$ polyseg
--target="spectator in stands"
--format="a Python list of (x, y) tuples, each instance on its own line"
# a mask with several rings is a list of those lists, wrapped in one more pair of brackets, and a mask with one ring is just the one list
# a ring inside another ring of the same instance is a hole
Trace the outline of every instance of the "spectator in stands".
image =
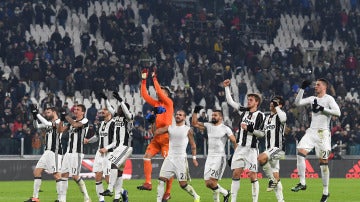
[[(95, 10), (94, 13), (90, 16), (88, 21), (90, 28), (90, 34), (94, 35), (95, 36), (98, 29), (100, 23), (99, 22), (99, 17), (98, 19), (97, 14)], [(102, 17), (105, 13), (105, 12), (104, 10), (102, 13)]]
[(62, 4), (58, 12), (57, 18), (60, 26), (62, 26), (65, 30), (66, 26), (66, 22), (68, 18), (68, 13), (66, 7), (63, 5)]
[(134, 127), (131, 132), (132, 132), (132, 138), (133, 136), (132, 142), (133, 150), (133, 154), (143, 154), (144, 152), (144, 129), (140, 124), (139, 122), (135, 121), (134, 126)]

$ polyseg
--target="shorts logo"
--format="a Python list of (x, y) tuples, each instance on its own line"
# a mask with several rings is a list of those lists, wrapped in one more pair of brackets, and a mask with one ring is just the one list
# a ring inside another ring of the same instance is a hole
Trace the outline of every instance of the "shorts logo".
[[(305, 161), (306, 166), (305, 177), (308, 178), (319, 178), (319, 177), (318, 173), (315, 172), (312, 166), (308, 160)], [(299, 178), (298, 171), (296, 167), (290, 177), (293, 178)]]
[(349, 172), (347, 172), (345, 177), (348, 179), (351, 178), (360, 178), (360, 159), (352, 168), (347, 171)]

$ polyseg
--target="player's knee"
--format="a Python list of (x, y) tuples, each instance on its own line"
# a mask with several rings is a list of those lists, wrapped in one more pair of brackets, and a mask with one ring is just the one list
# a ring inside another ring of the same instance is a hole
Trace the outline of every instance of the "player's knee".
[(179, 182), (181, 188), (184, 189), (189, 185), (185, 182)]
[(238, 168), (236, 169), (234, 169), (232, 174), (232, 178), (235, 179), (239, 179), (241, 175), (242, 171), (242, 169)]
[(167, 182), (168, 179), (167, 179), (163, 177), (160, 177), (158, 178), (159, 182)]
[(212, 180), (206, 180), (205, 183), (206, 187), (212, 189), (216, 186), (216, 182), (215, 184)]

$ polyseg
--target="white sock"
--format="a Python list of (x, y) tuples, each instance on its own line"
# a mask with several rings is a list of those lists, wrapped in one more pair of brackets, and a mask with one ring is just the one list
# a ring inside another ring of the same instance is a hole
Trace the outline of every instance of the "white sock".
[(81, 178), (77, 181), (76, 181), (80, 189), (80, 190), (83, 194), (85, 199), (89, 199), (89, 196), (87, 190), (86, 185), (83, 179)]
[(199, 196), (191, 185), (187, 184), (183, 189), (192, 196), (194, 197), (194, 199), (200, 198), (199, 197)]
[(237, 201), (237, 197), (238, 191), (240, 188), (240, 179), (232, 179), (231, 188), (231, 202), (235, 202)]
[(304, 185), (306, 184), (305, 179), (305, 169), (306, 171), (305, 157), (298, 155), (297, 156), (297, 165), (298, 173), (300, 181), (301, 184)]
[(62, 189), (61, 191), (62, 186), (62, 182), (61, 179), (57, 180), (56, 181), (56, 188), (59, 202), (61, 199), (61, 195)]
[(96, 192), (99, 199), (99, 201), (104, 201), (104, 196), (103, 196), (99, 193), (103, 193), (104, 191), (103, 185), (101, 181), (100, 182), (96, 182)]
[(253, 202), (257, 202), (258, 201), (259, 193), (259, 184), (258, 180), (250, 182), (252, 183), (252, 196)]
[(218, 188), (220, 193), (224, 196), (226, 196), (228, 193), (228, 191), (222, 187), (220, 186), (222, 185), (218, 184)]
[(122, 187), (123, 183), (123, 180), (122, 175), (121, 177), (117, 177), (114, 187), (114, 191), (115, 195), (114, 197), (115, 199), (119, 199), (123, 191)]
[(39, 192), (42, 181), (41, 177), (36, 177), (34, 178), (33, 193), (33, 197), (35, 198), (39, 198)]
[(279, 202), (284, 202), (283, 191), (283, 189), (281, 181), (279, 180), (277, 185), (274, 189), (275, 194), (278, 201)]
[(325, 165), (320, 165), (321, 171), (322, 180), (323, 184), (323, 193), (324, 195), (328, 195), (329, 191), (328, 193), (329, 187), (329, 176), (330, 174), (329, 169), (327, 164)]
[(217, 189), (213, 189), (213, 198), (214, 202), (220, 202), (220, 196), (219, 198), (220, 192), (220, 191), (218, 187), (215, 188)]
[(274, 178), (271, 166), (269, 162), (267, 162), (263, 165), (262, 166), (263, 170), (268, 178), (273, 181), (275, 181), (275, 178)]
[(163, 194), (164, 196), (165, 191), (164, 186), (165, 188), (165, 182), (161, 180), (158, 180), (157, 195), (157, 202), (162, 202)]
[(118, 173), (118, 169), (112, 169), (110, 170), (109, 181), (108, 187), (107, 189), (111, 192), (113, 192), (114, 187), (117, 179)]
[(61, 201), (66, 201), (66, 198), (68, 186), (68, 178), (62, 178), (61, 185), (62, 183), (61, 188)]

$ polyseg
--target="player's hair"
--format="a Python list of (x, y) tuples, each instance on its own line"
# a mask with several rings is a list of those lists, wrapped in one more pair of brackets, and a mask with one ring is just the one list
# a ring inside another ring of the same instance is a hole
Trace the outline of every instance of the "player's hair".
[(259, 107), (262, 101), (261, 96), (259, 94), (255, 93), (250, 93), (246, 95), (248, 96), (246, 97), (254, 97), (257, 102), (258, 102), (258, 105)]
[(81, 108), (82, 113), (83, 112), (86, 112), (86, 107), (82, 104), (77, 104), (76, 106), (80, 108)]
[(218, 112), (219, 113), (222, 118), (223, 116), (223, 114), (222, 110), (217, 109), (212, 112)]
[(179, 109), (178, 111), (177, 109), (177, 112), (181, 112), (185, 115), (183, 116), (186, 117), (186, 113), (183, 109)]
[(320, 81), (324, 83), (327, 88), (329, 84), (329, 82), (324, 78), (320, 78), (316, 80), (319, 81)]

